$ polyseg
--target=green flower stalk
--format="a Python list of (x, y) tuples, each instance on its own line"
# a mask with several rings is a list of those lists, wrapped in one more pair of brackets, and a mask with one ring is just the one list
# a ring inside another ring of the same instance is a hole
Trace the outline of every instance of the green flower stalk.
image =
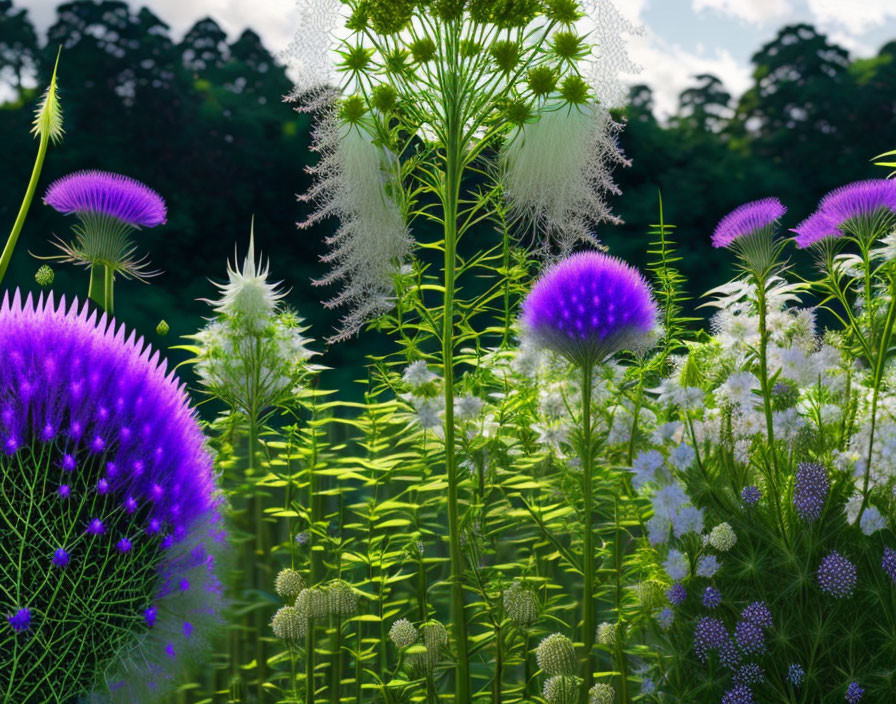
[[(311, 2), (293, 48), (296, 91), (306, 110), (322, 109), (314, 141), (322, 160), (313, 170), (317, 183), (305, 197), (318, 206), (307, 225), (332, 215), (341, 222), (329, 241), (331, 272), (321, 283), (341, 283), (342, 291), (328, 304), (350, 310), (334, 339), (347, 339), (372, 320), (379, 319), (395, 305), (395, 281), (416, 249), (423, 257), (439, 257), (440, 270), (408, 302), (420, 325), (438, 344), (443, 373), (443, 432), (450, 562), (451, 620), (456, 651), (455, 696), (460, 703), (472, 699), (461, 539), (461, 481), (458, 468), (454, 402), (459, 317), (475, 315), (477, 303), (459, 299), (459, 279), (471, 268), (457, 255), (460, 241), (482, 223), (496, 224), (502, 217), (491, 194), (500, 192), (517, 223), (526, 220), (537, 229), (537, 241), (567, 247), (571, 241), (594, 239), (588, 227), (610, 218), (602, 196), (612, 190), (611, 167), (621, 160), (607, 109), (618, 101), (619, 94), (599, 92), (618, 65), (621, 19), (606, 5), (593, 32), (582, 31), (587, 18), (576, 0), (528, 0), (496, 3), (491, 0), (349, 0), (343, 3)], [(551, 211), (527, 200), (534, 192), (532, 185), (555, 188), (544, 176), (559, 173), (585, 178)], [(577, 146), (558, 152), (549, 148), (572, 123), (580, 127), (570, 134)], [(498, 237), (477, 248), (483, 253), (502, 246)], [(337, 58), (334, 66), (320, 60), (328, 47)], [(494, 156), (510, 144), (516, 144), (496, 166)], [(541, 172), (543, 157), (554, 158), (551, 168)], [(473, 175), (480, 181), (474, 193), (466, 184)], [(410, 225), (431, 235), (424, 241)], [(331, 31), (340, 23), (346, 31)]]
[(64, 133), (61, 108), (58, 96), (57, 75), (59, 56), (58, 53), (50, 83), (37, 109), (32, 131), (39, 139), (38, 152), (27, 189), (17, 217), (0, 258), (0, 284), (6, 274), (13, 252), (25, 222), (42, 170), (49, 143), (57, 144), (61, 141)]

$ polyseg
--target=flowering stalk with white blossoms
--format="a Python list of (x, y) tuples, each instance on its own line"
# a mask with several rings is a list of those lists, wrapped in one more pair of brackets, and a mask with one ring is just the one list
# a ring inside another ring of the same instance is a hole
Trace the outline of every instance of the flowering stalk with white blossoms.
[[(309, 223), (332, 214), (341, 221), (330, 241), (333, 271), (323, 282), (342, 281), (343, 289), (331, 303), (350, 307), (338, 339), (349, 337), (368, 320), (391, 308), (395, 281), (415, 248), (441, 257), (439, 276), (426, 275), (412, 298), (416, 329), (437, 340), (443, 379), (444, 460), (447, 495), (452, 621), (457, 658), (455, 694), (462, 703), (472, 699), (464, 598), (464, 563), (461, 551), (460, 480), (458, 475), (454, 399), (457, 342), (474, 334), (469, 321), (502, 295), (501, 284), (466, 302), (458, 297), (458, 278), (501, 254), (501, 243), (476, 245), (470, 258), (459, 256), (458, 245), (480, 225), (501, 220), (492, 193), (505, 194), (508, 215), (533, 227), (539, 242), (564, 248), (579, 240), (594, 240), (590, 227), (611, 217), (603, 196), (614, 189), (609, 172), (621, 160), (608, 110), (621, 96), (611, 76), (620, 53), (619, 29), (625, 28), (609, 3), (584, 6), (576, 0), (335, 0), (311, 3), (305, 18), (334, 16), (344, 27), (337, 36), (310, 23), (296, 38), (298, 93), (320, 98), (311, 102), (324, 110), (315, 137), (322, 159), (316, 170), (317, 184), (307, 196), (319, 206)], [(321, 65), (320, 50), (336, 36), (336, 71)], [(423, 233), (427, 224), (440, 231), (440, 237), (412, 238), (411, 227)], [(591, 15), (598, 25), (592, 33), (583, 27)], [(336, 95), (320, 88), (338, 85)], [(410, 268), (422, 272), (427, 268), (422, 262)], [(468, 184), (472, 176), (479, 182), (475, 189)]]

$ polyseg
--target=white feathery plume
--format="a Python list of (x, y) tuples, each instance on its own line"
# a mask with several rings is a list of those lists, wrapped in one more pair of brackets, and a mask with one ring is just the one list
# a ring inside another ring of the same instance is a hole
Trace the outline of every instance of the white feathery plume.
[(332, 216), (339, 219), (338, 230), (325, 240), (331, 251), (321, 258), (332, 266), (327, 276), (314, 281), (315, 285), (342, 284), (341, 292), (324, 304), (330, 307), (345, 306), (348, 310), (337, 332), (329, 341), (346, 340), (361, 329), (364, 323), (389, 310), (394, 300), (394, 277), (411, 251), (413, 242), (400, 205), (387, 193), (386, 186), (389, 180), (388, 165), (384, 160), (386, 153), (375, 145), (368, 134), (358, 127), (342, 123), (333, 107), (324, 112), (314, 130), (313, 149), (321, 155), (318, 165), (308, 169), (315, 176), (315, 185), (299, 199), (315, 203), (317, 210), (298, 226), (306, 228)]

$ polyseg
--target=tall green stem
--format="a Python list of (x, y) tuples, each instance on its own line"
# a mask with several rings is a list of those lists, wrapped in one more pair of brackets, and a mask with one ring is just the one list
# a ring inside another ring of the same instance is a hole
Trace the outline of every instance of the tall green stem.
[(114, 296), (113, 292), (114, 280), (114, 274), (112, 268), (108, 266), (104, 266), (104, 302), (103, 306), (106, 313), (110, 316), (114, 314)]
[(593, 540), (593, 454), (591, 404), (593, 376), (593, 363), (590, 361), (582, 366), (582, 442), (581, 456), (583, 472), (584, 527), (583, 568), (583, 623), (582, 640), (583, 644), (582, 675), (584, 681), (581, 702), (587, 701), (587, 691), (592, 687), (593, 673), (592, 655), (595, 633), (594, 581), (595, 567)]
[(8, 268), (13, 252), (22, 229), (37, 187), (45, 158), (50, 138), (49, 132), (45, 131), (40, 134), (38, 153), (33, 168), (31, 177), (22, 203), (10, 235), (0, 258), (0, 282), (2, 282)]
[(88, 293), (88, 298), (101, 307), (105, 308), (105, 267), (99, 264), (92, 264), (90, 270), (90, 277)]

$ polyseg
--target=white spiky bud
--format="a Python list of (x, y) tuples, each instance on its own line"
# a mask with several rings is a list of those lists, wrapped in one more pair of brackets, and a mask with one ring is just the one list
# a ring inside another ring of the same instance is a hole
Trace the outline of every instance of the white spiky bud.
[(539, 612), (538, 598), (533, 591), (524, 587), (517, 582), (504, 591), (503, 602), (505, 611), (510, 619), (519, 627), (526, 628), (532, 625), (538, 620)]
[(307, 626), (307, 615), (302, 608), (294, 606), (283, 606), (275, 614), (270, 625), (276, 637), (289, 644), (295, 645), (301, 642), (305, 638)]
[(404, 618), (394, 621), (389, 632), (389, 637), (398, 649), (403, 648), (415, 643), (418, 637), (418, 632), (411, 622)]
[(301, 574), (297, 571), (291, 568), (287, 568), (280, 571), (276, 576), (274, 586), (276, 593), (281, 597), (285, 599), (292, 599), (298, 596), (305, 587), (305, 583)]
[(342, 617), (353, 615), (357, 610), (357, 596), (350, 585), (343, 580), (335, 580), (328, 585), (327, 591), (329, 600), (329, 610), (331, 614)]
[(726, 552), (733, 548), (737, 541), (737, 537), (732, 527), (727, 522), (723, 522), (713, 528), (708, 539), (709, 544), (716, 549), (722, 552)]
[(615, 689), (610, 684), (604, 683), (596, 683), (589, 691), (589, 704), (614, 704), (616, 697)]
[(559, 633), (555, 633), (548, 636), (541, 641), (536, 650), (536, 658), (540, 669), (549, 675), (573, 675), (579, 668), (574, 645), (568, 637)]
[(543, 689), (543, 694), (546, 701), (550, 704), (575, 704), (578, 702), (579, 692), (581, 685), (581, 680), (577, 677), (569, 675), (555, 675), (546, 680)]
[(607, 622), (603, 622), (598, 625), (596, 634), (597, 642), (601, 645), (611, 647), (615, 645), (617, 636), (618, 624)]

